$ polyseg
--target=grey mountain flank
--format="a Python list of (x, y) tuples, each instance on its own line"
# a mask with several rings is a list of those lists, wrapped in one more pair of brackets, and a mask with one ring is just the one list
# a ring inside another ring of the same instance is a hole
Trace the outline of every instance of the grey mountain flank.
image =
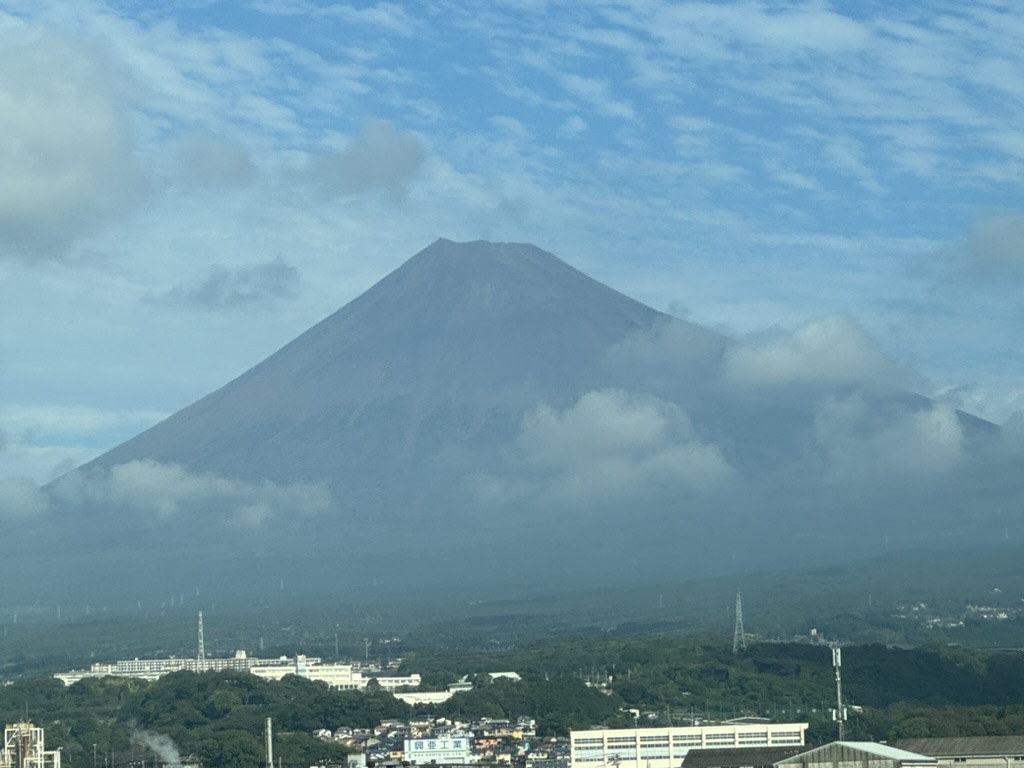
[(509, 439), (524, 411), (540, 402), (566, 404), (584, 391), (610, 383), (602, 365), (606, 351), (628, 336), (670, 318), (591, 279), (547, 253), (531, 246), (437, 241), (367, 291), (235, 380), (89, 464), (104, 468), (141, 457), (248, 480), (319, 481), (411, 469), (451, 441)]
[(1021, 492), (1013, 478), (1022, 453), (1015, 434), (909, 392), (898, 370), (847, 317), (828, 318), (791, 337), (780, 332), (741, 342), (656, 311), (588, 277), (547, 252), (529, 245), (438, 240), (354, 300), (233, 381), (51, 485), (52, 513), (68, 543), (102, 539), (112, 556), (197, 557), (209, 566), (264, 556), (307, 565), (303, 578), (318, 579), (315, 563), (359, 562), (359, 568), (377, 569), (386, 551), (388, 573), (424, 574), (423, 553), (431, 553), (430, 577), (457, 579), (499, 573), (515, 579), (560, 574), (616, 582), (694, 571), (737, 558), (769, 564), (792, 556), (834, 558), (837, 544), (851, 558), (886, 547), (1004, 539), (1020, 526)]

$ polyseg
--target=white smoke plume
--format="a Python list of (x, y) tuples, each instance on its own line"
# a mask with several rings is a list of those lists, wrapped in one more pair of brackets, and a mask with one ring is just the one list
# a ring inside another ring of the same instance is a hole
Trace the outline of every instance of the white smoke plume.
[(147, 748), (157, 756), (160, 761), (166, 765), (181, 766), (182, 762), (180, 752), (172, 739), (165, 735), (137, 729), (132, 735), (132, 740)]

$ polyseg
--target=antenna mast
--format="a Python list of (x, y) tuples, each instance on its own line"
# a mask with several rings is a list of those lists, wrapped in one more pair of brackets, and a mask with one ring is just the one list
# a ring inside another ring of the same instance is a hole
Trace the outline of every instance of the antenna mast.
[(197, 672), (201, 673), (206, 670), (206, 661), (204, 641), (203, 618), (202, 611), (198, 611), (198, 644), (197, 667)]
[(272, 727), (272, 719), (269, 717), (265, 719), (265, 748), (266, 768), (273, 768), (274, 759), (273, 750)]
[(834, 713), (834, 718), (838, 725), (838, 741), (844, 741), (845, 723), (847, 714), (846, 709), (843, 704), (841, 674), (841, 650), (838, 644), (832, 644), (832, 658), (835, 671), (836, 694), (837, 700), (837, 707)]
[(736, 596), (735, 619), (735, 623), (733, 643), (733, 653), (736, 654), (741, 650), (747, 650), (742, 612), (742, 603), (740, 589), (737, 589)]

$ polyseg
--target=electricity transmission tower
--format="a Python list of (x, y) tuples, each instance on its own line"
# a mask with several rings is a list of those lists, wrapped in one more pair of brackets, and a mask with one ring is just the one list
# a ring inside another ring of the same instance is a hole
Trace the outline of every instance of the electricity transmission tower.
[(737, 588), (736, 596), (735, 619), (735, 623), (733, 643), (733, 653), (737, 654), (741, 649), (745, 651), (747, 647), (743, 622), (741, 593)]

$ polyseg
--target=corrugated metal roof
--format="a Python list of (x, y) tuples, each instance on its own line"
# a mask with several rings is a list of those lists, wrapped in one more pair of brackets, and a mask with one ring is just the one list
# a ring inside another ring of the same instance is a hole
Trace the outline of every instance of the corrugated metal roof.
[(989, 736), (901, 739), (893, 742), (894, 746), (921, 754), (937, 757), (1000, 756), (1024, 756), (1024, 736)]
[(782, 760), (776, 764), (780, 765), (813, 763), (815, 757), (824, 757), (834, 753), (838, 750), (850, 750), (878, 758), (896, 761), (902, 763), (928, 764), (936, 762), (935, 758), (884, 744), (869, 742), (836, 741)]
[(802, 746), (785, 746), (781, 747), (749, 747), (690, 749), (686, 754), (682, 764), (682, 768), (743, 768), (749, 766), (770, 766), (783, 759), (807, 750)]

